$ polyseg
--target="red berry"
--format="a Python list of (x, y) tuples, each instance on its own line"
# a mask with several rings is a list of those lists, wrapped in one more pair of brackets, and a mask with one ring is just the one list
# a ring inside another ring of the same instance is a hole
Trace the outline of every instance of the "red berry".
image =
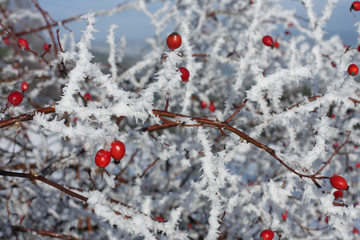
[(20, 48), (24, 49), (29, 50), (29, 44), (27, 40), (23, 38), (19, 38), (18, 40), (18, 44)]
[(111, 160), (111, 156), (110, 152), (103, 150), (105, 149), (100, 149), (96, 154), (95, 158), (95, 162), (98, 167), (100, 167), (104, 168), (109, 165), (109, 164)]
[(358, 229), (354, 227), (353, 230), (353, 234), (358, 234), (359, 233)]
[(11, 93), (8, 96), (8, 102), (14, 106), (15, 106), (19, 105), (22, 101), (23, 99), (23, 95), (19, 91), (15, 91)]
[(360, 163), (356, 163), (356, 168), (359, 169), (360, 167)]
[(267, 46), (273, 46), (274, 42), (273, 43), (273, 38), (271, 36), (267, 35), (263, 37), (262, 40), (263, 44)]
[(23, 81), (21, 85), (21, 89), (23, 92), (27, 91), (28, 87), (28, 83), (25, 81), (24, 82)]
[(209, 105), (209, 109), (212, 113), (213, 112), (215, 111), (215, 107), (211, 101)]
[(357, 75), (359, 71), (358, 66), (355, 64), (350, 64), (348, 68), (348, 73), (353, 76)]
[(343, 193), (339, 190), (338, 190), (333, 193), (333, 194), (335, 198), (335, 200), (336, 200), (343, 197)]
[(93, 101), (92, 96), (88, 93), (87, 92), (84, 96), (84, 100), (87, 101)]
[(280, 46), (278, 42), (275, 42), (274, 45), (275, 48), (279, 48)]
[(274, 232), (272, 230), (268, 229), (267, 229), (263, 231), (262, 231), (260, 235), (260, 239), (267, 240), (272, 240), (274, 237)]
[(10, 45), (10, 41), (9, 37), (4, 37), (2, 38), (5, 45)]
[(182, 42), (182, 38), (181, 37), (177, 32), (174, 32), (168, 36), (167, 41), (167, 45), (169, 49), (174, 50), (180, 47)]
[(325, 222), (328, 223), (329, 219), (329, 216), (326, 216), (325, 218)]
[(182, 67), (180, 67), (179, 70), (181, 73), (181, 77), (183, 82), (187, 82), (189, 79), (190, 74), (188, 70), (186, 68)]
[(351, 6), (350, 11), (355, 10), (355, 11), (359, 11), (360, 9), (360, 2), (358, 1), (354, 1)]
[(336, 63), (333, 61), (331, 61), (331, 63), (332, 67), (336, 67)]
[(110, 151), (111, 155), (115, 160), (116, 161), (120, 161), (123, 157), (125, 155), (126, 149), (124, 143), (120, 141), (114, 141), (111, 143), (111, 147)]
[(162, 216), (157, 216), (156, 219), (161, 222), (164, 222), (164, 218), (160, 217)]
[(358, 52), (360, 52), (360, 46), (359, 44), (357, 48)]
[(44, 43), (43, 47), (45, 51), (47, 51), (51, 45), (50, 44)]
[(207, 104), (205, 101), (201, 101), (200, 104), (201, 108), (204, 108), (202, 109), (206, 108)]
[(282, 218), (285, 222), (287, 218), (287, 212), (285, 209), (284, 213), (280, 214), (282, 215)]
[(330, 184), (335, 188), (339, 190), (348, 190), (349, 187), (346, 180), (342, 177), (337, 175), (333, 175), (335, 176), (330, 177)]

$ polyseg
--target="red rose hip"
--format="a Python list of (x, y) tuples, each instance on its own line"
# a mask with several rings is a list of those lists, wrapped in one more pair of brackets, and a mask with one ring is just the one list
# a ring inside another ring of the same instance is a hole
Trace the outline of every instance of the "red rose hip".
[(349, 187), (346, 180), (342, 177), (337, 175), (335, 175), (329, 178), (330, 180), (330, 184), (335, 188), (339, 190), (348, 190)]
[(260, 239), (267, 240), (272, 240), (274, 237), (274, 232), (272, 230), (268, 229), (267, 229), (263, 231), (262, 231), (260, 235)]
[(350, 13), (353, 9), (355, 11), (359, 11), (360, 9), (360, 1), (354, 1), (351, 6), (350, 9)]
[(44, 42), (43, 47), (46, 52), (51, 46), (50, 44), (46, 43), (45, 44)]
[(27, 40), (23, 38), (19, 38), (18, 40), (18, 44), (20, 48), (24, 49), (29, 50), (29, 44)]
[(10, 45), (10, 41), (9, 37), (3, 37), (2, 39), (5, 45)]
[(11, 105), (15, 106), (19, 105), (22, 101), (23, 100), (23, 96), (22, 93), (18, 92), (19, 91), (15, 91), (11, 93), (8, 96), (8, 101)]
[(98, 167), (103, 168), (104, 168), (109, 165), (109, 164), (111, 160), (111, 156), (110, 152), (103, 150), (105, 149), (100, 149), (96, 154), (95, 158), (95, 162)]
[(216, 109), (213, 103), (211, 102), (210, 101), (209, 110), (212, 112), (214, 112)]
[(180, 47), (182, 42), (182, 38), (181, 37), (177, 32), (174, 32), (168, 36), (167, 41), (167, 45), (169, 49), (174, 50)]
[(182, 67), (180, 67), (179, 70), (181, 73), (181, 78), (183, 82), (187, 82), (189, 79), (190, 74), (188, 70), (186, 68)]
[(343, 193), (339, 190), (338, 190), (333, 193), (333, 194), (335, 198), (335, 200), (336, 200), (343, 197)]
[(355, 64), (350, 64), (348, 68), (348, 73), (353, 76), (357, 75), (359, 71), (358, 66)]
[(273, 38), (271, 36), (267, 35), (263, 37), (262, 40), (263, 44), (267, 46), (273, 46), (274, 42), (273, 43)]
[(205, 101), (200, 101), (200, 105), (202, 109), (206, 108), (207, 104)]
[(91, 97), (90, 93), (85, 93), (84, 98), (85, 101), (93, 101), (92, 96)]
[(125, 156), (126, 148), (123, 142), (119, 141), (116, 140), (111, 143), (111, 147), (110, 151), (111, 155), (115, 160), (115, 161), (119, 161), (123, 158), (124, 154)]
[(28, 90), (28, 84), (25, 80), (24, 82), (22, 82), (21, 86), (21, 90), (24, 92)]

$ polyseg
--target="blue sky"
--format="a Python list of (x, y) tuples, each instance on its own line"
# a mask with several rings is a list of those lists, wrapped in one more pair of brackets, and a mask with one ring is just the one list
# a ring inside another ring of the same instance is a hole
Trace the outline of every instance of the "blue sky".
[[(106, 16), (99, 18), (96, 27), (99, 31), (95, 36), (97, 42), (104, 42), (110, 25), (114, 23), (118, 25), (116, 32), (116, 37), (118, 40), (121, 36), (125, 36), (128, 43), (140, 43), (144, 42), (146, 38), (152, 36), (153, 28), (149, 22), (149, 18), (137, 10), (131, 9), (114, 15), (110, 17)], [(62, 20), (74, 16), (85, 13), (91, 10), (103, 10), (110, 9), (126, 1), (112, 0), (105, 0), (101, 1), (97, 0), (39, 0), (40, 5), (56, 20)], [(353, 1), (351, 0), (339, 0), (332, 16), (328, 22), (326, 30), (330, 35), (335, 34), (339, 34), (345, 44), (349, 44), (353, 46), (358, 45), (358, 38), (354, 24), (360, 20), (360, 12), (349, 13), (349, 9)], [(282, 0), (281, 2), (285, 8), (295, 8), (300, 16), (306, 17), (304, 9), (300, 2), (296, 0)], [(74, 30), (76, 38), (80, 38), (81, 30), (85, 28), (84, 22), (74, 22), (67, 25)], [(320, 15), (322, 8), (327, 2), (326, 0), (315, 0), (315, 9), (318, 15)], [(156, 4), (152, 4), (151, 8), (156, 8)], [(61, 31), (65, 31), (63, 28)]]

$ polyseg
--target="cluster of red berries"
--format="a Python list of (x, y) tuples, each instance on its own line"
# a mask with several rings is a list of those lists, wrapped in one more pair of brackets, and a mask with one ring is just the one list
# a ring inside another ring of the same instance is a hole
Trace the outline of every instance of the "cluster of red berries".
[(333, 194), (334, 195), (334, 199), (337, 200), (343, 197), (343, 192), (340, 190), (348, 190), (349, 188), (349, 187), (346, 180), (342, 177), (337, 175), (333, 175), (335, 176), (330, 177), (330, 183), (333, 187), (337, 189)]
[[(173, 50), (177, 49), (181, 46), (182, 42), (182, 38), (181, 37), (177, 32), (172, 32), (167, 38), (167, 45), (169, 49), (173, 51)], [(190, 75), (189, 71), (185, 68), (184, 67), (180, 67), (179, 70), (181, 73), (181, 78), (183, 82), (187, 82), (189, 79)]]
[[(209, 106), (208, 107), (211, 112), (214, 112), (216, 109), (213, 103), (214, 102), (210, 102)], [(206, 102), (202, 100), (201, 102), (200, 100), (200, 107), (203, 109), (207, 107), (207, 103)]]
[[(26, 39), (22, 38), (18, 38), (17, 41), (18, 46), (22, 49), (30, 50), (28, 41)], [(2, 38), (3, 41), (5, 45), (10, 45), (11, 41), (10, 43), (10, 38), (6, 36)], [(43, 46), (44, 50), (47, 51), (48, 51), (49, 47), (50, 49), (52, 45), (47, 43), (44, 43)]]
[[(216, 109), (213, 102), (210, 102), (209, 107), (210, 112), (215, 112), (215, 108)], [(200, 106), (202, 109), (206, 108), (207, 105), (205, 101), (200, 101)]]
[[(343, 177), (336, 175), (333, 176), (329, 178), (331, 186), (337, 189), (333, 194), (336, 200), (342, 197), (343, 195), (342, 191), (340, 190), (347, 190), (350, 188), (349, 187), (346, 180)], [(273, 233), (275, 232), (270, 229), (265, 229), (267, 230), (263, 230), (260, 234), (260, 239), (265, 240), (271, 240), (273, 239), (275, 234)], [(285, 221), (287, 217), (287, 212), (285, 209), (285, 212), (280, 215), (282, 215), (282, 219)], [(328, 215), (325, 220), (328, 222)]]
[(115, 163), (119, 163), (122, 158), (124, 157), (126, 150), (125, 145), (123, 142), (116, 140), (112, 142), (111, 145), (110, 151), (107, 151), (103, 149), (100, 149), (96, 154), (95, 158), (95, 162), (98, 167), (103, 168), (107, 167), (110, 163), (111, 161), (111, 157), (114, 158), (115, 162)]
[[(11, 92), (8, 96), (8, 103), (9, 103), (14, 106), (18, 106), (23, 100), (23, 93), (22, 93), (18, 91), (13, 91), (15, 92)], [(21, 88), (22, 92), (23, 92), (27, 91), (28, 87), (28, 84), (25, 80), (23, 83), (22, 81)]]

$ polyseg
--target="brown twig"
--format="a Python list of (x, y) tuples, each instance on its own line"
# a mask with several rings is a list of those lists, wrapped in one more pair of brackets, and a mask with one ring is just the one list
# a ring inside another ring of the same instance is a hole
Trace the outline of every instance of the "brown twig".
[[(314, 95), (316, 96), (308, 97), (308, 101), (310, 102), (316, 100), (318, 98), (323, 97), (323, 95)], [(300, 106), (303, 102), (304, 104), (304, 101), (302, 101), (300, 102), (295, 104), (289, 107), (288, 110), (292, 109), (292, 108)]]
[(226, 214), (226, 211), (224, 211), (220, 220), (219, 221), (219, 225), (218, 229), (219, 235), (218, 239), (220, 239), (221, 235), (222, 235), (220, 231), (220, 229)]
[[(38, 0), (32, 0), (32, 1), (37, 9), (39, 10), (43, 17), (46, 23), (48, 30), (49, 34), (53, 44), (54, 44), (55, 55), (57, 55), (58, 51), (55, 40), (53, 32), (50, 25), (48, 17), (49, 17), (49, 14), (45, 10), (41, 8), (37, 1)], [(47, 51), (44, 51), (46, 52), (42, 55), (45, 55)], [(50, 50), (50, 47), (49, 49), (46, 50)], [(54, 20), (53, 22), (55, 22)]]
[(160, 158), (156, 158), (144, 171), (139, 177), (140, 178), (141, 178), (147, 173), (149, 169), (155, 165)]
[(55, 106), (45, 108), (36, 110), (35, 111), (20, 115), (20, 116), (15, 117), (5, 120), (0, 121), (0, 128), (2, 128), (13, 125), (20, 122), (28, 121), (32, 120), (36, 113), (41, 113), (45, 114), (54, 113), (55, 111)]
[(57, 35), (57, 39), (59, 46), (61, 52), (64, 53), (64, 51), (61, 44), (59, 34), (59, 27), (56, 31)]
[(198, 124), (187, 125), (179, 123), (171, 122), (167, 122), (161, 125), (159, 124), (151, 126), (145, 129), (145, 130), (149, 131), (153, 131), (177, 126), (194, 127), (194, 126), (213, 127), (220, 129), (225, 129), (237, 135), (243, 139), (247, 142), (252, 144), (259, 148), (268, 153), (272, 156), (285, 167), (292, 172), (297, 175), (301, 178), (304, 177), (314, 179), (312, 180), (319, 179), (327, 179), (330, 177), (322, 176), (315, 176), (314, 174), (310, 175), (300, 173), (296, 171), (276, 155), (275, 150), (267, 146), (252, 138), (243, 132), (229, 125), (225, 122), (221, 122), (208, 119), (189, 116), (160, 110), (153, 110), (154, 115), (161, 117), (175, 118), (179, 117), (184, 118), (188, 118), (192, 120), (197, 122)]
[(16, 225), (11, 226), (11, 227), (13, 231), (30, 232), (34, 232), (38, 234), (43, 236), (47, 236), (49, 237), (62, 239), (69, 240), (82, 240), (85, 238), (77, 238), (73, 236), (69, 235), (65, 235), (49, 231), (40, 230), (31, 228), (24, 227)]
[[(22, 47), (23, 50), (26, 51), (27, 51), (33, 54), (41, 59), (51, 68), (55, 67), (51, 65), (50, 64), (46, 59), (45, 59), (43, 55), (40, 55), (34, 51), (29, 48)], [(20, 47), (21, 47), (18, 40), (18, 37), (14, 34), (8, 29), (0, 22), (0, 26), (7, 32), (8, 36), (12, 38), (19, 46)]]
[(359, 103), (360, 103), (360, 100), (359, 100), (349, 97), (348, 99), (354, 102), (354, 105), (356, 108), (356, 104)]
[(241, 106), (237, 108), (237, 110), (224, 122), (228, 124), (241, 110), (245, 105), (246, 104), (248, 100), (246, 98), (241, 105)]
[(34, 173), (25, 173), (11, 172), (3, 170), (0, 170), (0, 175), (4, 176), (17, 177), (21, 178), (25, 178), (29, 179), (33, 181), (35, 180), (43, 182), (58, 189), (64, 193), (76, 198), (85, 202), (89, 199), (64, 187), (48, 179), (43, 176), (40, 176)]
[(328, 160), (314, 175), (314, 176), (320, 174), (321, 171), (330, 163), (332, 159), (340, 150), (342, 148), (347, 144), (350, 136), (351, 132), (348, 132), (348, 133), (347, 137), (345, 141), (342, 145), (337, 148)]
[(164, 110), (167, 111), (169, 106), (169, 93), (167, 93), (166, 101)]

